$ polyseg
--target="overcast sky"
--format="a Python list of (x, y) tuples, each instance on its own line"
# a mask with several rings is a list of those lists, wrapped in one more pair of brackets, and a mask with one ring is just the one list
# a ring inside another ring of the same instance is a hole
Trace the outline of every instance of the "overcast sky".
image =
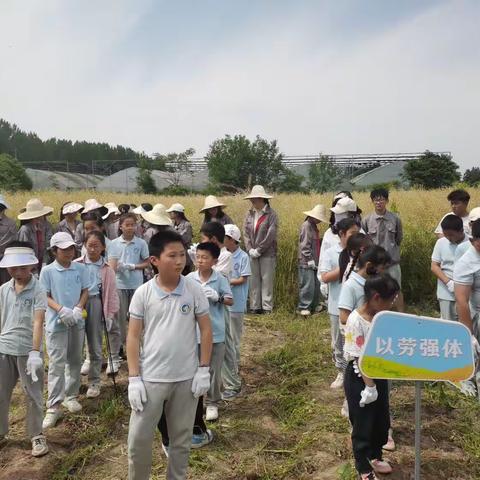
[(374, 0), (268, 0), (167, 0), (0, 0), (0, 116), (43, 138), (55, 137), (122, 144), (148, 153), (181, 151), (193, 146), (201, 156), (213, 140), (228, 134), (260, 135), (268, 139), (276, 139), (285, 154), (356, 153), (437, 150), (449, 150), (463, 169), (480, 163), (480, 1)]

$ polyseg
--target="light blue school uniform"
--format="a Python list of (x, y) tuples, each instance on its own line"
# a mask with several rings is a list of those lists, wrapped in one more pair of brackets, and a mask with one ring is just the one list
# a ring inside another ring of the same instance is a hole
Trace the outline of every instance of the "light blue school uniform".
[(471, 243), (468, 237), (467, 236), (466, 240), (459, 244), (455, 252), (455, 256), (454, 260), (456, 261), (460, 259), (469, 249), (471, 247), (473, 248)]
[[(339, 267), (339, 256), (342, 250), (341, 244), (336, 244), (327, 249), (322, 257), (320, 267), (320, 273), (327, 273)], [(328, 304), (328, 314), (339, 316), (338, 304), (338, 300), (341, 288), (341, 284), (339, 280), (327, 283), (329, 287)]]
[[(225, 341), (225, 305), (221, 303), (209, 301), (209, 314), (212, 327), (213, 343), (220, 343)], [(216, 291), (221, 296), (232, 298), (232, 293), (228, 279), (214, 270), (213, 270), (210, 278), (206, 283), (206, 285)], [(194, 271), (187, 275), (187, 278), (194, 280), (199, 284), (202, 284), (198, 271)]]
[(456, 284), (471, 286), (470, 306), (473, 314), (480, 313), (480, 254), (472, 245), (461, 258), (454, 264), (453, 279)]
[(102, 257), (96, 262), (91, 262), (87, 256), (85, 255), (84, 264), (88, 272), (89, 278), (89, 296), (94, 296), (100, 294), (99, 287), (102, 282), (101, 274), (101, 270), (105, 262), (104, 258)]
[[(459, 244), (452, 243), (445, 237), (438, 239), (433, 250), (431, 260), (436, 263), (440, 264), (440, 267), (443, 272), (449, 279), (453, 279), (453, 272), (455, 261), (459, 258), (457, 255), (457, 251), (463, 251), (464, 254), (470, 245), (470, 243), (467, 236), (465, 235), (464, 240)], [(449, 291), (444, 283), (437, 278), (437, 299), (442, 300), (455, 301), (455, 295)]]
[[(72, 310), (79, 302), (82, 290), (90, 287), (90, 280), (88, 272), (86, 268), (83, 264), (73, 261), (67, 269), (56, 261), (42, 268), (40, 275), (40, 281), (42, 285), (55, 302)], [(45, 328), (47, 332), (53, 332), (64, 331), (68, 328), (62, 323), (58, 323), (59, 314), (49, 306), (46, 313)], [(84, 328), (84, 319), (77, 324), (79, 328)]]
[(352, 272), (349, 277), (341, 286), (341, 290), (338, 301), (338, 307), (347, 310), (351, 312), (365, 303), (365, 297), (364, 288), (366, 279), (357, 273), (356, 272)]
[[(248, 254), (240, 248), (236, 248), (238, 249), (232, 253), (232, 262), (233, 266), (232, 273), (232, 278), (235, 279), (242, 277), (250, 277), (251, 275), (250, 259)], [(245, 313), (247, 307), (247, 303), (249, 287), (249, 283), (248, 280), (240, 285), (231, 286), (234, 304), (229, 308), (232, 313)]]
[[(131, 241), (127, 242), (122, 235), (112, 241), (109, 247), (108, 256), (109, 259), (114, 259), (125, 264), (139, 264), (149, 258), (148, 244), (143, 239), (135, 236)], [(143, 284), (143, 274), (142, 270), (136, 270), (132, 271), (116, 272), (117, 288), (120, 290), (134, 290)]]

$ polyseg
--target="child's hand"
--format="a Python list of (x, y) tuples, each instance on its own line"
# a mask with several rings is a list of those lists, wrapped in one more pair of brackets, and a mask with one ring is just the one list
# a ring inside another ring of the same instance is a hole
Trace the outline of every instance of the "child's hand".
[(132, 263), (128, 263), (124, 264), (125, 269), (129, 271), (134, 271), (136, 267), (136, 265)]
[(255, 259), (260, 257), (261, 256), (257, 249), (253, 249), (253, 248), (249, 250), (249, 256)]
[(31, 376), (32, 382), (37, 382), (38, 380), (37, 371), (41, 371), (43, 368), (43, 361), (40, 355), (39, 351), (32, 350), (29, 353), (26, 366), (26, 374)]
[(84, 317), (83, 316), (83, 309), (77, 306), (73, 308), (73, 317), (75, 321), (75, 324), (82, 321)]
[(106, 317), (105, 319), (106, 327), (107, 331), (110, 332), (113, 325), (114, 319), (110, 317)]
[(454, 292), (454, 282), (453, 280), (449, 280), (446, 285), (447, 288), (449, 292), (453, 294)]
[(317, 268), (314, 260), (309, 260), (311, 261), (308, 261), (307, 265), (309, 269), (311, 269), (316, 270)]
[(117, 272), (121, 273), (127, 270), (127, 266), (123, 262), (119, 261), (116, 268)]
[(59, 323), (63, 323), (64, 325), (68, 327), (72, 326), (76, 324), (76, 322), (74, 318), (73, 310), (67, 307), (63, 306), (58, 313), (59, 317)]
[(219, 298), (219, 294), (212, 288), (207, 286), (203, 286), (202, 288), (207, 299), (213, 302), (214, 303), (218, 302)]
[(195, 398), (198, 398), (206, 394), (210, 388), (210, 376), (209, 367), (199, 367), (193, 379), (192, 384), (191, 390)]
[(328, 284), (322, 282), (320, 285), (320, 289), (321, 293), (324, 298), (324, 299), (328, 299), (329, 289)]
[(143, 411), (143, 405), (147, 400), (147, 396), (145, 387), (141, 377), (137, 376), (135, 377), (129, 377), (128, 397), (132, 410), (140, 412)]
[(372, 403), (378, 399), (378, 392), (375, 384), (371, 387), (370, 387), (366, 385), (364, 390), (361, 393), (361, 398), (359, 403), (360, 407), (363, 407), (368, 404)]

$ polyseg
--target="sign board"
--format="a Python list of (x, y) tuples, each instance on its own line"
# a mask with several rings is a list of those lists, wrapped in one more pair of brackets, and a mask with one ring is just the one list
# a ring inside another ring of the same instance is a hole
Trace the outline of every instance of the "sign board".
[(420, 381), (444, 381), (457, 382), (471, 378), (474, 373), (474, 359), (470, 332), (462, 323), (395, 312), (385, 311), (377, 314), (372, 322), (359, 363), (360, 369), (363, 375), (375, 379), (392, 379)]

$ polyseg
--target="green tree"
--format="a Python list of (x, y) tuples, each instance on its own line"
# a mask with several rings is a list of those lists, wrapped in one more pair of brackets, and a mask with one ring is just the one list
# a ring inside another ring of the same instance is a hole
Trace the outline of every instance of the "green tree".
[(139, 163), (137, 178), (137, 190), (141, 193), (148, 194), (152, 194), (157, 193), (157, 188), (154, 180), (152, 176), (152, 164), (146, 160), (141, 160)]
[(460, 180), (459, 166), (452, 160), (451, 155), (443, 154), (436, 154), (426, 150), (422, 157), (418, 159), (412, 160), (407, 163), (404, 168), (404, 178), (413, 186), (422, 187), (426, 189), (432, 189), (452, 186), (456, 182)]
[(213, 142), (206, 156), (209, 172), (209, 178), (212, 184), (220, 186), (226, 190), (234, 191), (248, 188), (254, 184), (261, 184), (267, 188), (273, 188), (281, 175), (285, 175), (285, 168), (282, 162), (282, 157), (275, 140), (270, 142), (258, 136), (253, 142), (241, 134), (233, 137), (227, 135), (222, 139), (218, 139)]
[(155, 161), (155, 168), (167, 172), (167, 181), (170, 183), (171, 191), (176, 191), (176, 189), (181, 188), (182, 181), (188, 176), (193, 174), (191, 167), (190, 159), (195, 153), (194, 148), (190, 148), (185, 151), (180, 153), (170, 153), (165, 155), (157, 153), (153, 154)]
[(0, 189), (10, 191), (27, 190), (31, 190), (33, 186), (32, 181), (21, 164), (8, 154), (0, 154)]
[(329, 191), (333, 191), (342, 180), (343, 174), (342, 170), (327, 156), (321, 156), (319, 160), (309, 166), (308, 177), (308, 190), (318, 193), (324, 193)]
[(303, 186), (304, 178), (302, 175), (296, 173), (288, 168), (284, 168), (283, 174), (282, 172), (277, 179), (271, 186), (275, 191), (288, 193), (295, 192), (301, 192), (305, 194), (306, 190)]
[(478, 167), (474, 167), (466, 170), (463, 177), (463, 182), (467, 183), (470, 186), (476, 186), (480, 185), (480, 168)]

